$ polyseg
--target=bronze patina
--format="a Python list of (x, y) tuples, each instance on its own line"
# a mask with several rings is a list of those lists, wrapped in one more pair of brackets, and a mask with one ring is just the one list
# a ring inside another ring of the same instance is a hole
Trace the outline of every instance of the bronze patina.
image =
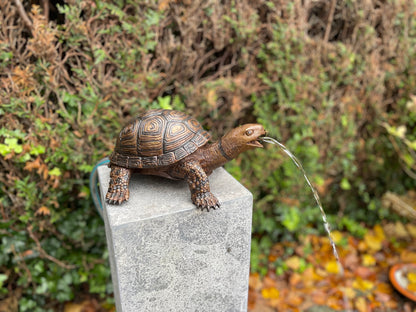
[(166, 178), (184, 180), (188, 183), (191, 193), (192, 202), (199, 208), (209, 210), (221, 206), (218, 200), (210, 191), (208, 176), (217, 168), (236, 157), (241, 153), (248, 150), (262, 147), (258, 139), (266, 134), (263, 126), (256, 124), (246, 124), (233, 129), (216, 142), (208, 143), (211, 137), (209, 133), (205, 131), (196, 119), (182, 112), (171, 110), (156, 109), (147, 111), (125, 126), (121, 131), (117, 139), (115, 150), (110, 157), (110, 181), (106, 199), (111, 204), (120, 204), (129, 199), (129, 181), (132, 173), (136, 172), (141, 174), (162, 176)]

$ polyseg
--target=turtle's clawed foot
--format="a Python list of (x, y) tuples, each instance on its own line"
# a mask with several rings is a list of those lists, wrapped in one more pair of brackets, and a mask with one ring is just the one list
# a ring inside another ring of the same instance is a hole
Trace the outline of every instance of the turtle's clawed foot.
[(130, 178), (131, 173), (130, 169), (120, 167), (116, 166), (111, 167), (109, 187), (106, 196), (106, 201), (110, 204), (114, 204), (118, 205), (128, 200), (129, 198), (129, 191), (128, 186)]
[(205, 210), (210, 211), (210, 209), (216, 209), (220, 207), (220, 204), (217, 198), (210, 192), (205, 192), (201, 193), (198, 193), (192, 194), (192, 200), (195, 205), (200, 209), (202, 210), (207, 209)]
[(128, 189), (124, 190), (121, 190), (120, 188), (116, 188), (112, 190), (109, 189), (106, 195), (106, 201), (110, 204), (116, 205), (120, 205), (121, 204), (129, 199), (129, 191)]

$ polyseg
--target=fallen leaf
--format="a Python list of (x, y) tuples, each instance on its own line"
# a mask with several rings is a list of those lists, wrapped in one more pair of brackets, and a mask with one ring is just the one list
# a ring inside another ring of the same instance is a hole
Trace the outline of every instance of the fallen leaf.
[(303, 279), (303, 278), (300, 274), (296, 273), (294, 273), (290, 276), (289, 280), (289, 284), (292, 286), (295, 286), (301, 283)]
[(358, 278), (352, 283), (353, 288), (363, 292), (366, 292), (372, 290), (374, 287), (374, 283), (370, 281), (362, 279), (363, 278)]
[(372, 255), (368, 254), (364, 254), (362, 257), (362, 264), (367, 267), (374, 266), (376, 264), (376, 260)]
[(343, 289), (343, 293), (346, 297), (350, 299), (354, 299), (356, 295), (356, 291), (352, 288), (351, 287), (347, 287)]
[(327, 294), (322, 290), (317, 290), (313, 292), (312, 295), (313, 302), (318, 305), (325, 305), (327, 301)]
[(339, 231), (335, 231), (337, 230), (331, 232), (331, 236), (335, 244), (339, 244), (343, 238), (343, 234)]
[(382, 244), (383, 238), (382, 240), (379, 236), (375, 235), (369, 231), (364, 236), (364, 242), (367, 247), (373, 252), (374, 252), (378, 251), (382, 249)]
[(407, 288), (409, 291), (416, 292), (416, 273), (414, 272), (409, 272), (406, 276), (409, 282)]
[(64, 308), (64, 312), (82, 312), (83, 306), (83, 304), (71, 303), (67, 303)]
[(35, 169), (39, 169), (41, 164), (40, 162), (40, 158), (38, 157), (39, 158), (35, 158), (37, 159), (31, 162), (26, 162), (25, 167), (24, 165), (24, 170), (31, 171)]
[(263, 298), (268, 299), (278, 299), (279, 297), (279, 292), (276, 288), (272, 287), (268, 288), (265, 288), (261, 290), (261, 295), (262, 293)]
[(416, 239), (416, 225), (412, 224), (411, 225), (410, 223), (406, 225), (406, 228), (412, 238)]
[(383, 228), (379, 225), (375, 225), (373, 231), (374, 229), (375, 236), (381, 241), (385, 240), (385, 234)]
[(300, 267), (300, 258), (296, 256), (291, 256), (293, 257), (289, 257), (285, 262), (288, 267), (289, 268), (293, 270), (293, 271), (297, 271)]
[(410, 272), (407, 274), (407, 278), (409, 282), (410, 283), (416, 283), (416, 273), (414, 272)]
[(325, 269), (328, 273), (337, 274), (339, 273), (340, 269), (339, 265), (337, 261), (333, 260), (334, 261), (330, 261), (326, 264)]
[(290, 305), (294, 307), (299, 307), (302, 303), (304, 301), (303, 299), (300, 295), (295, 292), (289, 292), (289, 293), (286, 299), (286, 302)]
[(355, 304), (356, 309), (360, 312), (369, 312), (368, 308), (367, 310), (367, 305), (366, 301), (364, 297), (360, 297), (356, 299)]
[(416, 252), (412, 252), (407, 250), (403, 250), (400, 255), (401, 262), (412, 263), (416, 262)]
[(415, 292), (416, 294), (416, 283), (410, 283), (412, 284), (408, 284), (407, 289), (412, 292)]
[(250, 274), (249, 279), (249, 287), (255, 290), (257, 290), (261, 289), (262, 285), (262, 283), (260, 277), (258, 273), (253, 273), (255, 274)]

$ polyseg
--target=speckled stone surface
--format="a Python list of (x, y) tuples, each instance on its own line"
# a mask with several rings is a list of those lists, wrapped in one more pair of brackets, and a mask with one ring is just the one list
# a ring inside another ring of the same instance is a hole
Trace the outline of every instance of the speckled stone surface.
[[(119, 206), (105, 204), (103, 214), (105, 223), (117, 312), (163, 311), (222, 312), (247, 311), (247, 304), (252, 212), (252, 194), (223, 169), (219, 167), (209, 178), (212, 191), (221, 203), (221, 208), (208, 212), (199, 210), (192, 204), (187, 184), (182, 181), (173, 181), (163, 178), (133, 174), (130, 184), (130, 201)], [(107, 190), (110, 170), (105, 166), (100, 166), (98, 172), (102, 201)]]

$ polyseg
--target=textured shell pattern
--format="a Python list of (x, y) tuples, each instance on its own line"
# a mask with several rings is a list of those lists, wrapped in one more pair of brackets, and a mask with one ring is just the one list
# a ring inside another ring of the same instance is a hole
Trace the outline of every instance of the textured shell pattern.
[(161, 109), (159, 110), (150, 110), (139, 116), (123, 128), (119, 134), (114, 152), (110, 156), (111, 163), (122, 167), (131, 168), (153, 168), (170, 165), (193, 153), (200, 147), (206, 144), (210, 138), (210, 134), (204, 130), (196, 119), (181, 112)]

